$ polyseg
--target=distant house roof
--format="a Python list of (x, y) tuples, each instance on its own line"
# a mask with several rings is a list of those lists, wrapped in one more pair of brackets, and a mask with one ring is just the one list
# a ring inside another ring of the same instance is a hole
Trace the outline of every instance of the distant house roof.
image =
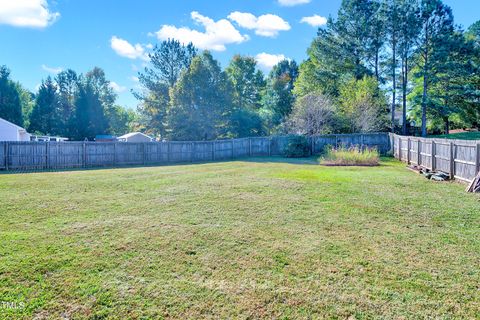
[(120, 139), (127, 139), (134, 136), (139, 135), (143, 136), (150, 139), (154, 139), (153, 138), (147, 135), (140, 132), (134, 132), (130, 133), (123, 135), (117, 138)]
[(22, 131), (26, 132), (26, 129), (23, 128), (17, 125), (2, 118), (0, 118), (0, 122), (2, 122), (13, 127), (14, 127), (19, 130)]
[(113, 140), (113, 141), (117, 139), (115, 136), (111, 135), (96, 135), (95, 140)]

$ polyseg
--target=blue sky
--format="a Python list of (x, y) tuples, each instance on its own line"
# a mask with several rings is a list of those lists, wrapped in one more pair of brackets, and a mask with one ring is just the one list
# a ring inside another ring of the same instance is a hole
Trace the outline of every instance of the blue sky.
[[(300, 62), (306, 57), (305, 51), (316, 33), (317, 27), (324, 22), (322, 17), (335, 16), (342, 0), (178, 0), (174, 1), (142, 0), (0, 0), (0, 64), (6, 64), (12, 71), (12, 77), (22, 83), (30, 90), (34, 90), (43, 79), (63, 69), (70, 68), (78, 72), (85, 72), (96, 66), (103, 68), (119, 95), (118, 103), (131, 108), (136, 107), (136, 101), (129, 92), (138, 85), (135, 78), (138, 71), (148, 63), (146, 56), (152, 46), (168, 36), (193, 41), (199, 47), (211, 50), (224, 68), (232, 56), (238, 53), (257, 57), (260, 67), (267, 71), (272, 64), (283, 57), (294, 59)], [(453, 9), (457, 24), (467, 27), (480, 18), (480, 0), (445, 0)]]

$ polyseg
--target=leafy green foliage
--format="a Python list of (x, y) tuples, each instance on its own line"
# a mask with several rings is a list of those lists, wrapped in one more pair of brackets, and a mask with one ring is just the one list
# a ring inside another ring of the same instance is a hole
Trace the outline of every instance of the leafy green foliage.
[(295, 97), (293, 93), (294, 84), (298, 76), (298, 67), (295, 61), (285, 60), (280, 62), (273, 68), (268, 77), (267, 84), (262, 100), (263, 115), (267, 117), (263, 119), (269, 125), (270, 133), (274, 132), (277, 126), (286, 120), (286, 119), (291, 112), (295, 101)]
[(284, 151), (285, 156), (291, 158), (297, 158), (308, 157), (310, 154), (310, 149), (308, 139), (304, 136), (294, 135), (292, 135), (288, 137), (288, 141)]
[(57, 100), (59, 112), (58, 116), (60, 120), (60, 129), (56, 134), (67, 137), (74, 137), (76, 133), (75, 112), (76, 108), (75, 103), (76, 95), (78, 94), (79, 78), (76, 72), (70, 69), (61, 72), (55, 77), (55, 81), (57, 88)]
[(231, 106), (231, 88), (226, 73), (222, 71), (218, 63), (209, 52), (206, 52), (194, 58), (190, 66), (182, 75), (171, 92), (171, 107), (167, 116), (167, 121), (169, 129), (167, 135), (170, 139), (181, 140), (207, 140), (214, 139), (226, 133), (225, 123), (229, 120), (225, 117), (226, 112)]
[[(74, 71), (69, 69), (61, 72), (53, 79), (49, 77), (39, 87), (32, 110), (29, 114), (29, 131), (38, 134), (54, 135), (63, 136), (75, 140), (94, 139), (97, 134), (110, 134), (119, 135), (124, 134), (130, 130), (130, 124), (135, 117), (134, 112), (126, 109), (115, 104), (116, 96), (103, 70), (97, 67), (83, 75), (79, 75)], [(29, 102), (28, 97), (24, 97), (25, 103)]]
[(28, 129), (30, 132), (50, 135), (54, 135), (61, 130), (61, 125), (59, 117), (57, 87), (52, 79), (49, 76), (40, 86), (36, 98), (34, 107), (30, 116), (30, 125)]
[(22, 109), (22, 105), (21, 101), (20, 94), (15, 83), (10, 79), (10, 70), (5, 66), (0, 66), (0, 117), (17, 125), (22, 126), (23, 124)]
[(418, 46), (416, 54), (416, 59), (418, 71), (414, 76), (422, 78), (422, 98), (421, 105), (422, 115), (421, 119), (423, 136), (427, 136), (427, 110), (430, 103), (429, 88), (432, 83), (438, 75), (438, 68), (445, 63), (445, 59), (449, 54), (450, 46), (450, 38), (453, 34), (454, 30), (453, 15), (451, 9), (447, 6), (443, 4), (441, 0), (421, 0), (419, 19), (421, 32), (418, 38)]
[(75, 119), (76, 125), (76, 133), (75, 137), (78, 141), (86, 138), (90, 140), (94, 139), (96, 135), (107, 133), (108, 125), (107, 119), (105, 113), (105, 111), (100, 94), (95, 88), (93, 83), (88, 79), (84, 79), (79, 85), (79, 91), (75, 101), (76, 107)]
[(256, 68), (256, 62), (254, 58), (235, 55), (225, 71), (231, 84), (231, 94), (232, 100), (231, 104), (232, 108), (226, 112), (230, 114), (230, 121), (228, 125), (228, 136), (235, 137), (257, 136), (263, 134), (262, 122), (258, 112), (260, 107), (261, 95), (265, 85), (264, 76), (262, 72)]
[[(353, 113), (344, 111), (356, 105), (346, 106), (345, 100), (352, 100), (352, 96), (364, 90), (353, 84), (352, 79), (360, 81), (366, 77), (373, 77), (377, 82), (377, 90), (388, 92), (390, 102), (383, 101), (386, 94), (382, 94), (381, 103), (368, 103), (369, 106), (378, 106), (385, 114), (388, 103), (392, 130), (396, 128), (397, 107), (401, 100), (402, 133), (406, 133), (410, 119), (423, 126), (424, 135), (427, 129), (448, 131), (451, 125), (458, 127), (478, 127), (480, 122), (480, 96), (479, 23), (474, 24), (466, 33), (454, 26), (452, 10), (440, 0), (344, 0), (341, 5), (336, 19), (330, 18), (325, 28), (321, 28), (308, 50), (308, 59), (300, 65), (300, 73), (293, 92), (299, 97), (314, 93), (328, 95), (343, 114), (347, 115), (347, 123), (354, 124), (353, 119), (363, 111), (352, 117)], [(360, 131), (358, 124), (343, 129), (347, 131)], [(373, 129), (378, 130), (383, 126), (374, 121), (370, 124)]]
[(380, 90), (378, 82), (372, 77), (364, 77), (362, 80), (352, 79), (344, 84), (340, 87), (339, 104), (340, 113), (344, 117), (346, 126), (345, 131), (350, 132), (376, 132), (385, 130), (387, 126), (387, 117), (388, 113), (386, 96), (384, 92)]
[(430, 136), (433, 138), (444, 138), (448, 139), (467, 140), (480, 140), (480, 131), (470, 131), (472, 132), (467, 132), (455, 133), (440, 135)]
[(111, 135), (119, 136), (132, 131), (137, 131), (131, 127), (136, 117), (135, 112), (118, 105), (113, 105), (105, 110), (105, 116), (107, 120), (108, 124), (108, 133), (113, 134)]
[(154, 48), (153, 53), (149, 54), (150, 60), (150, 67), (145, 68), (144, 72), (139, 74), (139, 81), (143, 89), (141, 92), (133, 92), (134, 96), (139, 100), (140, 104), (137, 110), (143, 115), (142, 120), (147, 132), (155, 135), (166, 136), (168, 130), (166, 117), (169, 111), (171, 99), (169, 91), (174, 87), (182, 73), (190, 66), (192, 60), (197, 54), (197, 50), (192, 44), (182, 45), (179, 41), (171, 39), (163, 42)]

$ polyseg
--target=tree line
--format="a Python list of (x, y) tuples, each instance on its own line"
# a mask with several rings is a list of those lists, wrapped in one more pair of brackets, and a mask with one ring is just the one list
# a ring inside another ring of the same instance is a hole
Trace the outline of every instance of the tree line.
[(258, 67), (254, 57), (235, 55), (224, 70), (208, 51), (199, 52), (192, 44), (182, 44), (174, 39), (160, 42), (149, 55), (151, 63), (138, 75), (140, 88), (132, 92), (138, 100), (137, 111), (128, 110), (117, 105), (116, 96), (102, 69), (96, 68), (82, 75), (68, 69), (51, 78), (44, 80), (34, 95), (9, 78), (9, 70), (5, 67), (0, 68), (0, 117), (24, 126), (31, 132), (64, 136), (75, 140), (92, 139), (98, 134), (122, 134), (132, 130), (142, 131), (160, 139), (179, 140), (204, 140), (276, 134), (317, 134), (386, 131), (391, 130), (407, 134), (410, 125), (421, 126), (422, 135), (458, 128), (480, 126), (480, 21), (465, 31), (455, 25), (452, 10), (440, 0), (343, 0), (336, 19), (329, 18), (326, 26), (319, 29), (307, 52), (308, 58), (299, 65), (293, 60), (280, 61), (266, 76)]
[(94, 139), (97, 134), (123, 134), (128, 131), (135, 116), (135, 113), (115, 104), (117, 97), (110, 85), (103, 70), (97, 67), (84, 74), (78, 74), (70, 69), (58, 73), (54, 78), (48, 77), (42, 81), (35, 95), (10, 78), (10, 72), (6, 66), (0, 66), (0, 117), (15, 124), (25, 127), (31, 133), (42, 135), (60, 136), (75, 140)]
[[(342, 90), (346, 84), (356, 90), (360, 81), (376, 81), (379, 87), (388, 95), (391, 130), (395, 130), (398, 124), (395, 118), (396, 110), (401, 110), (402, 127), (397, 129), (407, 135), (407, 126), (411, 121), (421, 128), (422, 135), (426, 136), (428, 132), (448, 131), (452, 127), (480, 127), (480, 22), (475, 23), (466, 31), (455, 25), (452, 10), (440, 0), (343, 0), (337, 19), (329, 19), (326, 28), (319, 29), (318, 33), (308, 50), (308, 58), (300, 67), (300, 75), (294, 90), (298, 98), (314, 92), (323, 94), (343, 105)], [(356, 106), (361, 109), (367, 105), (361, 103)], [(355, 109), (355, 103), (347, 107)]]

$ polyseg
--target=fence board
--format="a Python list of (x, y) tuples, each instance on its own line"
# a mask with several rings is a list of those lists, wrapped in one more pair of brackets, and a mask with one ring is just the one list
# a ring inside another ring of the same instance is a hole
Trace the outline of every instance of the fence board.
[(6, 154), (7, 142), (0, 142), (0, 169), (6, 169), (6, 159), (7, 161)]
[[(458, 140), (434, 139), (414, 137), (404, 137), (390, 133), (390, 139), (393, 150), (394, 157), (407, 163), (410, 158), (410, 163), (418, 164), (428, 169), (442, 171), (450, 174), (455, 178), (460, 180), (469, 181), (473, 180), (480, 170), (480, 151), (480, 141)], [(407, 140), (411, 141), (409, 149), (407, 146)]]
[[(289, 136), (275, 136), (273, 137), (258, 137), (211, 141), (180, 141), (136, 143), (114, 142), (0, 142), (0, 170), (30, 170), (61, 169), (87, 167), (108, 167), (134, 165), (145, 165), (228, 160), (251, 156), (282, 156), (289, 140)], [(395, 139), (384, 133), (374, 134), (327, 135), (307, 137), (312, 154), (319, 154), (329, 145), (361, 146), (376, 147), (383, 152), (390, 150), (390, 142), (394, 143)], [(471, 170), (462, 168), (463, 163), (458, 162), (455, 170), (463, 175), (469, 175)], [(477, 151), (458, 147), (458, 154)], [(428, 152), (428, 147), (421, 150)]]

